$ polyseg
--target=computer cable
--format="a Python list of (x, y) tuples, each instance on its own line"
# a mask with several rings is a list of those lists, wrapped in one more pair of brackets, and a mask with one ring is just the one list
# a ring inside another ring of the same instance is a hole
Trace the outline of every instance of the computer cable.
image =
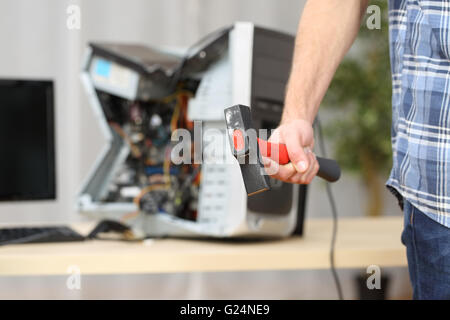
[[(338, 229), (338, 217), (337, 210), (334, 197), (332, 191), (330, 183), (326, 182), (326, 188), (327, 194), (331, 208), (333, 220), (333, 224), (332, 237), (329, 256), (330, 262), (330, 267), (331, 271), (336, 287), (339, 299), (340, 300), (344, 299), (341, 286), (340, 280), (337, 271), (335, 267), (335, 247)], [(315, 123), (317, 128), (319, 145), (322, 156), (326, 157), (326, 153), (321, 123), (317, 115)]]
[[(132, 231), (130, 227), (120, 222), (112, 220), (102, 220), (93, 229), (86, 238), (91, 240), (95, 239), (100, 240), (118, 240), (118, 239), (126, 241), (137, 241), (142, 240), (136, 238)], [(111, 234), (115, 234), (117, 236), (111, 238)], [(109, 234), (109, 239), (106, 235)]]

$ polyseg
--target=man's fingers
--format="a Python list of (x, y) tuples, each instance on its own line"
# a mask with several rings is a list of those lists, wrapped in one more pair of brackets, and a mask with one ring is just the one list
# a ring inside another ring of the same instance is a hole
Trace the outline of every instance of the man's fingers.
[(263, 157), (263, 162), (266, 173), (272, 177), (281, 180), (285, 182), (291, 182), (290, 180), (292, 176), (294, 176), (297, 172), (292, 163), (289, 163), (285, 165), (280, 165), (271, 159), (269, 158)]
[(293, 134), (288, 134), (284, 136), (285, 142), (291, 162), (294, 166), (297, 172), (304, 173), (308, 170), (309, 166), (309, 162), (308, 157), (305, 152), (301, 143), (299, 135)]
[(308, 153), (308, 156), (310, 165), (308, 170), (304, 173), (297, 173), (289, 179), (291, 183), (302, 184), (307, 184), (311, 183), (317, 172), (318, 166), (318, 164), (316, 167), (316, 161), (315, 157), (313, 153)]
[(265, 170), (268, 175), (273, 176), (277, 174), (279, 170), (280, 165), (278, 163), (267, 157), (263, 157), (262, 155), (262, 160)]
[(289, 181), (289, 180), (293, 175), (297, 173), (296, 169), (295, 168), (291, 162), (290, 163), (280, 166), (280, 168), (278, 174), (281, 180), (285, 181)]
[(263, 157), (263, 163), (267, 174), (274, 178), (281, 180), (285, 182), (299, 184), (309, 184), (317, 174), (319, 167), (316, 157), (314, 153), (308, 151), (306, 154), (310, 165), (308, 169), (305, 173), (299, 173), (295, 168), (292, 163), (285, 165), (280, 165), (276, 162), (269, 158)]
[(309, 184), (313, 179), (316, 175), (318, 171), (319, 167), (315, 154), (311, 152), (309, 155), (310, 157), (310, 162), (311, 164), (309, 169), (307, 173), (305, 173), (305, 175), (304, 179), (306, 184)]

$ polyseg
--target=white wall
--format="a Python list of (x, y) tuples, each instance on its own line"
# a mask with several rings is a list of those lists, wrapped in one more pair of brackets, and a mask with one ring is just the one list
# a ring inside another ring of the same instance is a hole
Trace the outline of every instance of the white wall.
[[(292, 33), (295, 32), (304, 0), (286, 0), (282, 1), (268, 0), (227, 1), (219, 0), (129, 0), (125, 2), (121, 0), (59, 1), (51, 0), (0, 0), (0, 36), (2, 47), (0, 51), (0, 77), (51, 78), (56, 81), (57, 165), (57, 183), (58, 201), (53, 201), (0, 204), (0, 222), (71, 221), (80, 219), (74, 208), (75, 197), (81, 182), (98, 153), (103, 141), (84, 94), (81, 89), (78, 77), (81, 59), (86, 42), (91, 40), (136, 42), (151, 45), (188, 46), (207, 33), (238, 20), (249, 20), (261, 25)], [(363, 211), (365, 198), (364, 190), (357, 179), (345, 177), (336, 190), (341, 215), (358, 214)], [(311, 216), (329, 216), (329, 208), (326, 201), (322, 201), (324, 188), (316, 181), (312, 187), (307, 213)], [(81, 5), (82, 15), (81, 30), (68, 30), (66, 26), (66, 9), (69, 4)], [(386, 198), (388, 214), (399, 214), (394, 201), (389, 194)], [(355, 201), (351, 205), (344, 200), (347, 194), (352, 194)]]
[[(103, 140), (80, 85), (79, 72), (82, 54), (88, 40), (136, 42), (151, 45), (188, 46), (205, 34), (237, 20), (246, 20), (287, 32), (295, 33), (304, 0), (126, 0), (0, 0), (0, 77), (29, 78), (53, 78), (56, 83), (57, 163), (58, 200), (54, 201), (0, 204), (0, 222), (74, 221), (80, 219), (74, 208), (75, 197), (79, 187), (101, 147)], [(360, 215), (364, 209), (365, 193), (358, 179), (346, 176), (335, 189), (340, 215)], [(210, 276), (196, 275), (166, 275), (164, 285), (171, 283), (178, 293), (177, 297), (200, 297), (191, 291), (196, 287), (198, 292), (209, 292), (204, 283), (213, 281)], [(308, 216), (329, 216), (330, 212), (322, 184), (314, 181), (311, 190), (308, 205)], [(82, 17), (81, 30), (68, 30), (66, 26), (66, 9), (69, 4), (80, 4)], [(292, 293), (291, 298), (311, 297), (334, 297), (329, 291), (334, 289), (328, 280), (312, 294), (310, 290), (303, 293), (296, 288)], [(49, 282), (45, 278), (34, 280), (16, 278), (13, 282), (10, 278), (6, 283), (22, 284), (23, 289), (36, 287), (36, 281), (46, 288)], [(271, 281), (280, 285), (281, 290), (286, 290), (284, 297), (289, 297), (289, 286), (282, 285), (290, 282), (285, 273), (269, 273)], [(387, 214), (398, 214), (394, 199), (387, 195)], [(237, 285), (249, 275), (224, 276)], [(306, 281), (311, 278), (311, 273), (289, 273), (289, 275)], [(116, 280), (116, 288), (123, 288), (125, 280)], [(314, 283), (318, 283), (322, 277), (317, 276)]]

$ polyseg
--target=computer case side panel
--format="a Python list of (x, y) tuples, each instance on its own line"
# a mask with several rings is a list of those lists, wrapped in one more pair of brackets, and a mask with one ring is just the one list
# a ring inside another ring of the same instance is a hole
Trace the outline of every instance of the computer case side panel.
[[(257, 129), (268, 129), (266, 138), (270, 137), (270, 131), (278, 126), (282, 113), (286, 86), (290, 71), (295, 39), (293, 36), (259, 27), (255, 27), (254, 32), (252, 54), (252, 69), (251, 102), (254, 125)], [(265, 222), (265, 229), (269, 230), (275, 228), (279, 234), (287, 235), (293, 233), (299, 223), (302, 224), (302, 220), (298, 221), (298, 218), (302, 219), (304, 208), (301, 200), (307, 187), (283, 183), (277, 180), (271, 179), (271, 191), (250, 197), (247, 204), (248, 210), (248, 221), (261, 221)], [(262, 225), (259, 232), (263, 230), (264, 226)]]
[[(105, 139), (105, 144), (101, 150), (94, 163), (81, 185), (77, 205), (78, 210), (82, 212), (92, 212), (98, 210), (102, 211), (98, 201), (105, 192), (114, 167), (118, 163), (124, 158), (129, 151), (127, 145), (123, 143), (121, 139), (115, 137), (109, 128), (95, 88), (90, 77), (89, 72), (92, 60), (92, 49), (88, 47), (85, 54), (84, 63), (81, 76), (81, 81), (85, 90), (89, 102)], [(123, 205), (119, 211), (128, 210), (132, 209), (133, 205)], [(108, 207), (114, 207), (114, 205)]]

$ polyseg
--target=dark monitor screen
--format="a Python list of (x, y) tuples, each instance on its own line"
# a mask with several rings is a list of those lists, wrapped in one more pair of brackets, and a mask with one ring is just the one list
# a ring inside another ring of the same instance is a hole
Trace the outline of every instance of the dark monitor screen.
[(52, 199), (56, 198), (55, 185), (54, 119), (53, 108), (53, 81), (0, 80), (0, 200), (6, 201), (13, 200), (27, 200)]

